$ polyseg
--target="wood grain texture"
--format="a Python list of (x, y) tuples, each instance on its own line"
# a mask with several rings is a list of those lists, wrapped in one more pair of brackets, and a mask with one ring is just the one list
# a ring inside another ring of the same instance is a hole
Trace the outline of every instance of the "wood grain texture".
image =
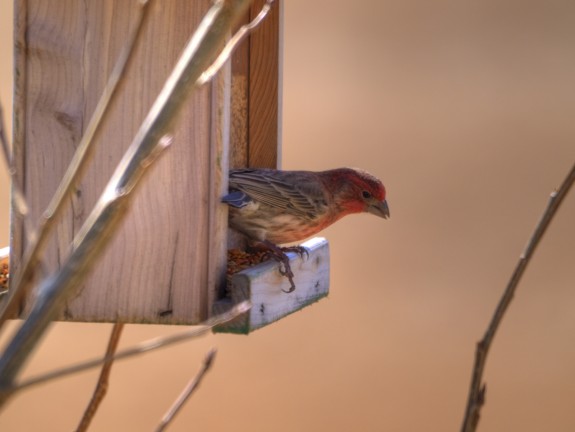
[[(230, 157), (230, 168), (258, 167), (279, 168), (281, 135), (280, 123), (281, 99), (280, 49), (281, 40), (282, 0), (276, 0), (269, 14), (255, 31), (237, 48), (232, 57), (231, 114)], [(260, 11), (266, 1), (256, 0), (252, 4), (249, 12), (242, 21), (241, 25), (249, 23)], [(228, 237), (228, 248), (245, 248), (245, 238), (230, 230)]]
[[(14, 80), (13, 125), (13, 165), (15, 170), (15, 174), (21, 182), (21, 186), (25, 184), (24, 169), (24, 162), (26, 154), (24, 144), (26, 137), (26, 129), (23, 122), (26, 114), (26, 52), (27, 2), (19, 0), (15, 3), (14, 14)], [(16, 212), (11, 211), (10, 245), (11, 265), (12, 274), (15, 274), (18, 269), (19, 259), (13, 256), (15, 251), (21, 255), (24, 246), (23, 231), (23, 226), (24, 222)], [(24, 185), (21, 190), (25, 192)]]
[[(280, 159), (281, 139), (280, 116), (281, 100), (281, 67), (280, 60), (282, 5), (281, 1), (275, 1), (267, 17), (250, 37), (249, 54), (249, 141), (248, 166), (262, 168), (278, 168), (282, 165)], [(255, 0), (251, 7), (251, 15), (252, 19), (258, 14), (266, 0)]]
[[(111, 321), (182, 324), (195, 324), (209, 316), (215, 300), (222, 291), (227, 239), (226, 208), (218, 199), (225, 191), (230, 152), (233, 166), (277, 166), (279, 142), (279, 38), (280, 8), (277, 1), (269, 16), (234, 56), (232, 64), (210, 85), (195, 92), (174, 131), (174, 144), (139, 190), (127, 219), (78, 297), (69, 302), (62, 319), (77, 321)], [(18, 175), (30, 204), (29, 227), (37, 225), (71, 158), (129, 31), (135, 5), (125, 1), (16, 0), (15, 153)], [(98, 140), (91, 164), (78, 187), (46, 253), (44, 265), (47, 274), (54, 272), (68, 256), (72, 240), (99, 196), (154, 100), (185, 44), (211, 4), (209, 0), (194, 1), (176, 0), (169, 2), (155, 2), (132, 63)], [(21, 220), (13, 219), (11, 239), (13, 272), (17, 269), (24, 248), (25, 226)], [(261, 8), (263, 2), (257, 0), (246, 18), (247, 23)]]
[(231, 296), (229, 300), (216, 303), (216, 311), (223, 311), (233, 305), (245, 300), (251, 301), (252, 307), (248, 312), (225, 326), (215, 329), (219, 332), (247, 334), (257, 329), (270, 324), (315, 302), (328, 295), (329, 291), (329, 244), (325, 238), (313, 238), (302, 244), (309, 252), (308, 256), (301, 257), (294, 253), (288, 253), (296, 287), (292, 293), (282, 292), (290, 287), (289, 281), (279, 273), (279, 266), (276, 261), (270, 260), (235, 274), (232, 278), (232, 285), (230, 289)]
[[(281, 118), (281, 44), (282, 0), (276, 0), (265, 19), (236, 51), (232, 58), (232, 122), (230, 164), (230, 168), (256, 167), (280, 168)], [(247, 15), (241, 24), (245, 24), (254, 19), (265, 4), (265, 0), (254, 0)]]
[(215, 198), (210, 201), (209, 231), (210, 235), (209, 250), (208, 286), (214, 288), (207, 291), (208, 297), (205, 302), (206, 314), (211, 314), (213, 303), (225, 292), (226, 286), (228, 219), (228, 207), (220, 202), (220, 197), (226, 194), (228, 189), (229, 150), (230, 146), (232, 121), (231, 113), (232, 95), (232, 85), (231, 65), (229, 61), (220, 71), (214, 79), (212, 89), (212, 133), (211, 154), (210, 158), (213, 162), (210, 183), (211, 189), (210, 196)]
[[(221, 147), (226, 143), (214, 139), (214, 133), (222, 133), (225, 113), (214, 108), (213, 94), (208, 85), (193, 94), (174, 132), (174, 145), (160, 161), (141, 187), (126, 221), (79, 296), (68, 304), (64, 319), (84, 321), (114, 321), (194, 324), (206, 318), (210, 310), (208, 301), (216, 287), (208, 285), (217, 281), (209, 275), (210, 270), (222, 267), (222, 253), (211, 255), (210, 241), (217, 224), (221, 223), (224, 206), (219, 205), (219, 195), (227, 162), (224, 151), (211, 151), (212, 142)], [(17, 27), (16, 82), (16, 155), (22, 168), (18, 174), (24, 185), (31, 209), (31, 222), (38, 221), (61, 177), (96, 103), (129, 29), (134, 3), (121, 1), (19, 0), (16, 6)], [(184, 45), (211, 4), (208, 0), (196, 1), (177, 0), (170, 2), (156, 2), (142, 39), (137, 48), (135, 61), (127, 74), (118, 102), (111, 109), (109, 120), (100, 135), (92, 163), (70, 204), (70, 210), (58, 226), (56, 235), (46, 254), (46, 269), (52, 273), (68, 255), (70, 242), (98, 197), (164, 82)], [(22, 241), (13, 241), (13, 263), (22, 256)], [(19, 223), (14, 223), (12, 239), (21, 238), (24, 227)], [(211, 257), (221, 261), (217, 264), (210, 262)]]
[[(248, 121), (249, 111), (249, 59), (250, 45), (249, 40), (251, 36), (248, 36), (248, 39), (239, 45), (233, 54), (231, 64), (232, 75), (231, 98), (231, 107), (232, 117), (230, 141), (230, 168), (244, 168), (248, 166), (249, 125)], [(250, 18), (249, 10), (239, 25), (244, 25), (249, 23)]]

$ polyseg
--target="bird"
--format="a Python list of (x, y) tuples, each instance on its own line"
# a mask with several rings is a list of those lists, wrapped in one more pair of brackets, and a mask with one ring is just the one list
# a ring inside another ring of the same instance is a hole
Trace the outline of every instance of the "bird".
[(290, 288), (287, 292), (293, 292), (295, 285), (286, 252), (294, 251), (302, 255), (308, 253), (300, 246), (281, 247), (277, 245), (299, 242), (318, 233), (346, 215), (358, 213), (369, 213), (385, 219), (391, 217), (386, 197), (386, 190), (381, 180), (363, 170), (354, 168), (340, 168), (323, 171), (288, 171), (264, 168), (230, 169), (228, 194), (222, 197), (221, 201), (229, 206), (228, 224), (234, 230), (244, 235), (252, 245), (267, 250), (273, 258), (280, 262), (280, 273), (290, 280)]

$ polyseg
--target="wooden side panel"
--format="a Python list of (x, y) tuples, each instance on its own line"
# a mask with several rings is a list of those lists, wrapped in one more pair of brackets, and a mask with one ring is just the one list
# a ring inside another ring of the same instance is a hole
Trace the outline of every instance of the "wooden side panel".
[[(139, 190), (129, 215), (79, 297), (70, 302), (64, 318), (69, 320), (180, 323), (193, 324), (205, 319), (210, 311), (209, 299), (215, 288), (208, 271), (222, 265), (210, 263), (210, 237), (216, 224), (210, 222), (210, 211), (224, 212), (223, 206), (209, 204), (220, 198), (210, 195), (220, 191), (227, 164), (224, 153), (210, 150), (214, 133), (223, 127), (223, 112), (214, 109), (210, 85), (194, 93), (174, 132), (174, 143)], [(123, 44), (130, 27), (135, 5), (127, 1), (19, 0), (16, 6), (17, 23), (15, 152), (20, 168), (19, 175), (30, 203), (32, 225), (36, 224), (61, 178)], [(210, 0), (175, 0), (168, 2), (156, 2), (133, 63), (98, 141), (92, 164), (78, 189), (46, 255), (45, 270), (52, 273), (69, 253), (70, 242), (88, 214), (163, 84), (184, 45), (211, 4)], [(12, 262), (16, 268), (23, 251), (22, 241), (13, 241)], [(21, 239), (24, 228), (23, 223), (13, 225), (13, 239)]]
[(212, 97), (214, 101), (212, 105), (212, 132), (211, 155), (212, 164), (210, 184), (212, 188), (210, 196), (215, 198), (210, 201), (210, 241), (208, 242), (210, 259), (209, 263), (208, 296), (209, 313), (213, 313), (213, 304), (226, 289), (228, 230), (228, 207), (220, 202), (220, 197), (224, 196), (228, 190), (229, 151), (231, 138), (231, 128), (232, 120), (231, 113), (232, 87), (231, 65), (229, 61), (214, 79), (212, 89)]
[[(250, 35), (248, 39), (238, 46), (232, 56), (231, 67), (232, 74), (231, 93), (231, 120), (230, 147), (230, 169), (248, 167), (249, 124), (248, 122), (249, 114), (249, 69)], [(250, 19), (250, 14), (248, 10), (240, 25), (244, 25), (248, 23)]]
[[(257, 167), (276, 168), (280, 167), (281, 116), (281, 29), (283, 0), (276, 0), (266, 18), (249, 37), (247, 43), (242, 44), (232, 56), (232, 118), (230, 168), (249, 167)], [(266, 2), (265, 0), (254, 0), (247, 15), (244, 20), (244, 24), (255, 18)]]
[[(251, 35), (250, 42), (249, 65), (250, 70), (249, 91), (249, 149), (248, 166), (253, 167), (264, 167), (273, 168), (280, 167), (281, 163), (279, 157), (281, 146), (280, 112), (281, 108), (281, 32), (280, 27), (282, 16), (282, 5), (281, 1), (275, 1), (263, 24)], [(255, 0), (252, 5), (251, 11), (252, 19), (260, 10), (266, 0)]]
[[(281, 29), (283, 0), (276, 0), (266, 18), (260, 25), (234, 53), (232, 57), (231, 112), (231, 123), (229, 168), (259, 167), (280, 168), (281, 126)], [(265, 0), (254, 0), (241, 24), (246, 24), (255, 18), (265, 4)], [(244, 248), (245, 238), (230, 230), (228, 237), (229, 248)]]

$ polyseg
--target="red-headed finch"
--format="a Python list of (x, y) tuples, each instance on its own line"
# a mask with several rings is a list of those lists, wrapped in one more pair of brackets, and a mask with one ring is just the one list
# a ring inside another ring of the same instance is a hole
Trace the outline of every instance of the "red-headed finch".
[(390, 216), (385, 189), (381, 181), (365, 171), (349, 168), (341, 168), (321, 172), (301, 171), (285, 171), (269, 169), (243, 169), (231, 170), (229, 174), (229, 193), (221, 199), (230, 206), (229, 221), (230, 227), (243, 234), (251, 241), (269, 250), (274, 258), (285, 266), (279, 271), (290, 280), (291, 286), (289, 293), (295, 289), (293, 278), (288, 259), (284, 252), (288, 250), (304, 252), (303, 248), (278, 248), (278, 244), (297, 242), (312, 236), (348, 214), (367, 212), (385, 218)]

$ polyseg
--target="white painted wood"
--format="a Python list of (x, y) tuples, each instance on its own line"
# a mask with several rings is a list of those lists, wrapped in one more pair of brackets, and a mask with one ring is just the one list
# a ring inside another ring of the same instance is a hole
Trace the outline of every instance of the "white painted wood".
[(328, 295), (329, 291), (329, 242), (324, 238), (314, 238), (302, 244), (309, 252), (309, 256), (300, 257), (297, 253), (288, 253), (296, 287), (293, 292), (287, 293), (281, 290), (288, 290), (290, 286), (288, 279), (279, 273), (279, 265), (276, 261), (270, 260), (235, 274), (232, 278), (232, 285), (230, 289), (231, 299), (217, 303), (215, 313), (244, 300), (250, 300), (253, 306), (249, 312), (224, 328), (217, 328), (218, 332), (247, 333), (276, 321), (311, 304)]

